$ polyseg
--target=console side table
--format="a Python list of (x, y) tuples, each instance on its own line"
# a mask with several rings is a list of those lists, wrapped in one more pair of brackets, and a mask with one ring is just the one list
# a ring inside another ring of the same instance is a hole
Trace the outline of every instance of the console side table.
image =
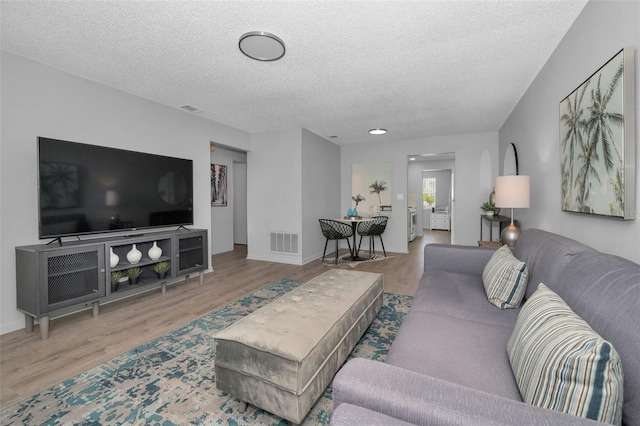
[[(490, 216), (484, 215), (480, 215), (480, 241), (485, 241), (483, 238), (483, 220), (489, 223), (489, 241), (493, 241), (493, 227), (495, 223), (499, 223), (499, 230), (498, 237), (503, 229), (511, 223), (510, 217), (498, 215)], [(519, 227), (518, 221), (514, 219), (514, 224)]]

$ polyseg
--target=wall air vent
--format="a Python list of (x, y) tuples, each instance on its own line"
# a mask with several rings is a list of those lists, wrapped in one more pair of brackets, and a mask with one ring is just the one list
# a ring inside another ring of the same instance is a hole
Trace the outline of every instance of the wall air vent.
[(281, 232), (272, 231), (270, 234), (270, 251), (274, 253), (287, 254), (297, 255), (300, 254), (299, 243), (299, 233), (295, 233)]
[(195, 113), (199, 113), (203, 112), (203, 111), (195, 107), (188, 105), (181, 105), (183, 106), (179, 106), (179, 108), (188, 112)]

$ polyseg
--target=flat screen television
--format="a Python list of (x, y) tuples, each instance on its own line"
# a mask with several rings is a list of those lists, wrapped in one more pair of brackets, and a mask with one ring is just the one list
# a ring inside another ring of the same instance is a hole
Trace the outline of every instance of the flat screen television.
[(164, 156), (47, 138), (38, 137), (38, 189), (39, 211), (39, 235), (40, 239), (161, 227), (193, 225), (193, 164), (192, 160)]

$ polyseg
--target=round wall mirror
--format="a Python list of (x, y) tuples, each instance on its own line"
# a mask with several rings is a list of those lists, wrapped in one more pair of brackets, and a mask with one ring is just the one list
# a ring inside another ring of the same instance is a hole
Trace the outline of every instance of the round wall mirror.
[(171, 171), (164, 174), (160, 179), (158, 185), (158, 192), (163, 201), (171, 205), (177, 205), (183, 202), (187, 195), (187, 181), (185, 177), (182, 173), (175, 171)]
[(519, 174), (518, 160), (516, 148), (514, 144), (510, 143), (506, 148), (503, 166), (503, 176), (515, 175)]

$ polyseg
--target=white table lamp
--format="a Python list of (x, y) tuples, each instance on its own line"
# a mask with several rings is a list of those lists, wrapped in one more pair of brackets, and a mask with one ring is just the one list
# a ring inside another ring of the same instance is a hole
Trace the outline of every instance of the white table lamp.
[(530, 176), (511, 175), (509, 176), (499, 176), (496, 178), (495, 191), (495, 203), (496, 207), (511, 209), (511, 221), (510, 225), (504, 228), (501, 234), (501, 240), (510, 247), (514, 247), (520, 235), (520, 229), (514, 224), (513, 213), (513, 208), (528, 208), (530, 205)]

